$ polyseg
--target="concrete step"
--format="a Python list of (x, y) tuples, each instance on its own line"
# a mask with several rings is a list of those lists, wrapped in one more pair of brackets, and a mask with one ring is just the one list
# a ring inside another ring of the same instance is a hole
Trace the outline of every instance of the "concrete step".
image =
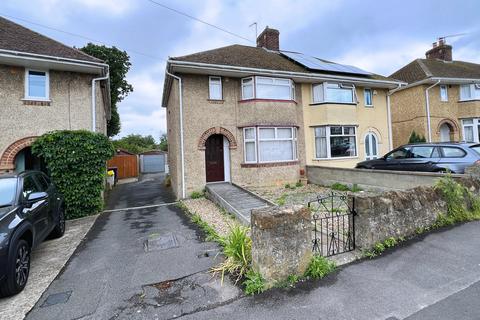
[(253, 209), (271, 206), (272, 204), (266, 200), (258, 196), (253, 194), (237, 185), (226, 182), (220, 183), (211, 183), (206, 185), (206, 197), (230, 213), (236, 216), (240, 222), (246, 225), (250, 225), (251, 210)]

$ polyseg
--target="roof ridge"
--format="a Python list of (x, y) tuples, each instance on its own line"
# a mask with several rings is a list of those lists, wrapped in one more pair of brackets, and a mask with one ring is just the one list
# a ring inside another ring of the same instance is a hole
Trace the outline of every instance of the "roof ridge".
[(423, 63), (422, 59), (417, 59), (414, 61), (418, 61), (417, 62), (427, 77), (432, 77), (432, 74), (426, 65)]
[[(5, 20), (8, 23), (14, 24), (15, 25), (39, 36), (39, 37), (47, 39), (56, 43), (64, 47), (74, 51), (92, 59), (96, 60), (99, 62), (104, 62), (104, 61), (100, 59), (90, 55), (74, 47), (69, 46), (63, 43), (48, 36), (42, 34), (23, 25), (15, 22), (11, 20), (7, 19), (2, 16), (0, 16), (0, 20), (1, 19)], [(22, 51), (27, 53), (31, 53), (33, 52)], [(83, 61), (89, 62), (86, 60), (82, 60)], [(82, 59), (75, 59), (77, 60), (81, 60)], [(55, 56), (58, 57), (60, 56)]]

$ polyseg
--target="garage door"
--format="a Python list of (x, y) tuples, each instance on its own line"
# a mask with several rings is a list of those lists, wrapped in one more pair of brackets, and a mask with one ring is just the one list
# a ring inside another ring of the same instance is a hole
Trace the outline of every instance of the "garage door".
[(141, 169), (142, 173), (146, 173), (163, 172), (165, 171), (165, 156), (163, 155), (142, 155), (141, 158)]

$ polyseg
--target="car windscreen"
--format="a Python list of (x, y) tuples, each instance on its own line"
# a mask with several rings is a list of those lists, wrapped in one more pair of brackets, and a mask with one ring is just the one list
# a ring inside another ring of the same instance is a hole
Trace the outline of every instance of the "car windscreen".
[(17, 179), (15, 178), (2, 178), (4, 179), (0, 179), (0, 207), (7, 206), (12, 204), (15, 198)]
[(473, 145), (469, 147), (472, 149), (480, 155), (480, 144), (476, 144), (478, 145)]

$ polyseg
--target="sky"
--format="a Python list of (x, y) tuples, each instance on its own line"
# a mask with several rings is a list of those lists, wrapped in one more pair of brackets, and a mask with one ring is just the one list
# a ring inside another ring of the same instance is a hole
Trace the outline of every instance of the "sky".
[(118, 105), (122, 128), (119, 137), (131, 134), (153, 135), (157, 140), (166, 130), (166, 111), (161, 105), (165, 65), (169, 56), (179, 56), (233, 44), (255, 45), (255, 27), (248, 27), (256, 21), (259, 33), (267, 26), (280, 30), (280, 49), (300, 52), (335, 62), (353, 65), (372, 72), (387, 76), (416, 58), (423, 58), (425, 53), (438, 37), (459, 34), (464, 35), (447, 38), (447, 43), (453, 45), (453, 59), (480, 63), (480, 0), (458, 0), (454, 2), (441, 0), (392, 1), (354, 0), (289, 0), (215, 0), (155, 1), (252, 40), (247, 41), (159, 6), (148, 0), (0, 0), (0, 15), (57, 40), (71, 46), (82, 47), (89, 41), (84, 39), (46, 28), (37, 24), (81, 35), (98, 41), (102, 44), (113, 45), (128, 52), (131, 58), (132, 67), (127, 76), (127, 81), (133, 85), (134, 91)]

